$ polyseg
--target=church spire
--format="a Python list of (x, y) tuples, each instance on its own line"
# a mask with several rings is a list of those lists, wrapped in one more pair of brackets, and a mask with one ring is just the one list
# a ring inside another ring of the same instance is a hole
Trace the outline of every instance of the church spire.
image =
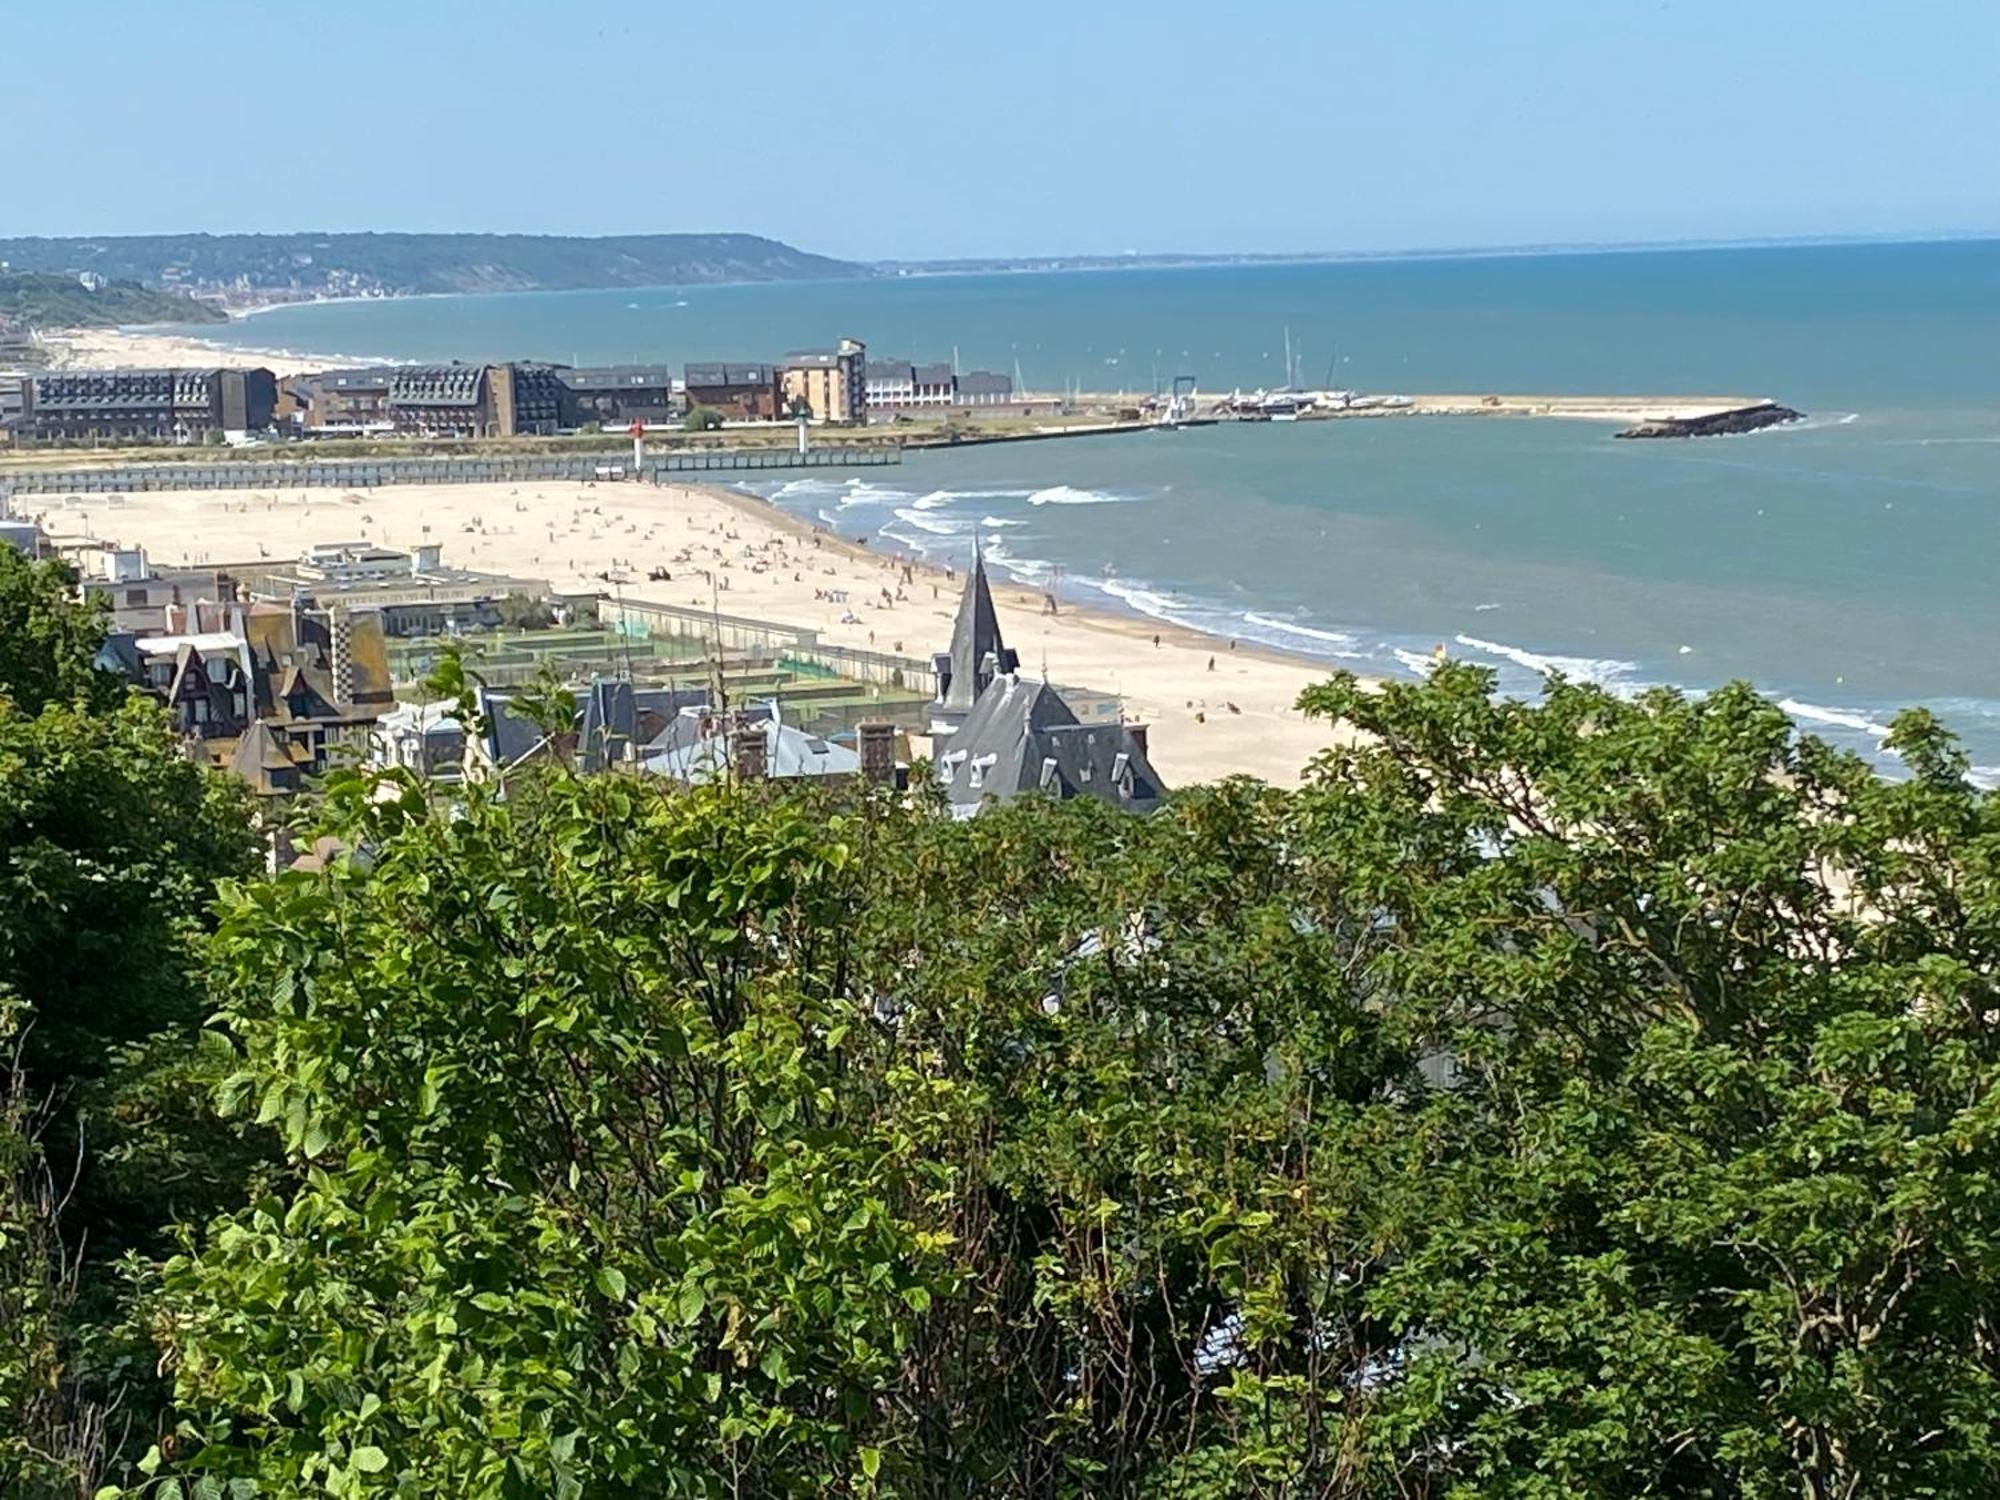
[(945, 701), (946, 707), (962, 712), (968, 710), (997, 673), (1011, 669), (1012, 659), (1003, 641), (983, 561), (983, 549), (975, 537), (975, 553), (955, 619), (950, 650), (951, 674)]

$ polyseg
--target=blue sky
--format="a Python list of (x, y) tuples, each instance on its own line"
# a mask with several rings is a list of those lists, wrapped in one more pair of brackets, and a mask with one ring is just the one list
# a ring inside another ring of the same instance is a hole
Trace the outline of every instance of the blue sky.
[(1296, 4), (970, 0), (949, 4), (531, 4), (521, 0), (348, 0), (328, 5), (0, 0), (0, 50), (8, 54), (0, 234), (311, 229), (474, 229), (590, 233), (725, 229), (766, 233), (821, 252), (865, 258), (1141, 251), (1280, 251), (2000, 230), (2000, 0), (1330, 0)]

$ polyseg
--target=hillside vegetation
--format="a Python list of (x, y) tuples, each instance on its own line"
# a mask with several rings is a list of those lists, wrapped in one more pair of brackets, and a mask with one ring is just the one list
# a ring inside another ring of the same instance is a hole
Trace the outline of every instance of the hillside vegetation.
[(84, 286), (72, 275), (0, 270), (0, 329), (101, 327), (141, 323), (223, 321), (224, 314), (187, 296), (151, 289), (130, 280), (110, 280), (94, 291)]
[[(493, 782), (434, 788), (406, 769), (337, 768), (282, 815), (318, 867), (265, 876), (245, 788), (189, 758), (161, 707), (94, 667), (104, 606), (76, 604), (69, 570), (0, 548), (0, 1495), (18, 1500), (1545, 1500), (1990, 1500), (2000, 1483), (2000, 799), (1972, 785), (1960, 748), (1921, 710), (1896, 719), (1897, 781), (1805, 735), (1745, 685), (1627, 699), (1558, 679), (1536, 704), (1495, 700), (1491, 673), (1457, 663), (1376, 691), (1343, 674), (1304, 693), (1303, 711), (1359, 730), (1285, 792), (1243, 779), (1184, 790), (1154, 816), (1028, 797), (960, 823), (922, 789), (716, 783), (577, 769), (561, 746), (578, 705), (549, 677), (517, 701), (558, 752)], [(428, 685), (477, 734), (475, 679), (449, 651)]]
[(664, 234), (592, 238), (537, 235), (306, 232), (293, 234), (173, 235), (0, 240), (0, 260), (25, 269), (68, 272), (93, 270), (103, 275), (224, 292), (247, 301), (325, 295), (380, 295), (547, 290), (844, 277), (866, 273), (860, 266), (804, 252), (773, 240), (747, 234)]

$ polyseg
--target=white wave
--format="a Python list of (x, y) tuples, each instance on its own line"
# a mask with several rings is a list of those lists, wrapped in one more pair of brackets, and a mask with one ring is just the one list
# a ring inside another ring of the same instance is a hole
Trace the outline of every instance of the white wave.
[(1127, 604), (1141, 613), (1171, 623), (1182, 623), (1179, 615), (1189, 607), (1190, 601), (1172, 595), (1114, 578), (1090, 580), (1090, 586)]
[(1325, 630), (1263, 615), (1254, 611), (1246, 611), (1242, 617), (1246, 622), (1273, 630), (1310, 639), (1335, 646), (1353, 646), (1357, 638), (1346, 632)]
[(842, 495), (838, 503), (842, 509), (864, 505), (883, 505), (905, 500), (909, 498), (906, 492), (889, 487), (875, 485), (861, 479), (849, 479), (844, 486)]
[(1015, 527), (1024, 524), (1021, 520), (987, 515), (980, 518), (979, 525), (985, 529), (997, 529), (1007, 527)]
[(1890, 728), (1855, 711), (1812, 704), (1788, 697), (1780, 700), (1778, 706), (1795, 719), (1866, 733), (1878, 739), (1885, 738), (1890, 732)]
[(915, 508), (926, 510), (941, 508), (963, 500), (982, 500), (1020, 498), (1029, 492), (1018, 489), (977, 489), (963, 490), (941, 489), (926, 493), (912, 502)]
[(843, 486), (837, 483), (818, 478), (801, 478), (782, 483), (768, 493), (767, 498), (774, 502), (811, 497), (828, 496), (842, 492)]
[(1036, 491), (1028, 496), (1028, 503), (1035, 506), (1054, 505), (1095, 505), (1125, 503), (1135, 498), (1063, 485), (1058, 485)]
[(1436, 665), (1436, 660), (1432, 657), (1401, 648), (1391, 648), (1391, 655), (1407, 669), (1420, 676), (1428, 676)]
[(1041, 585), (1051, 578), (1054, 566), (1047, 560), (1015, 557), (997, 537), (986, 542), (984, 554), (987, 563), (1001, 569), (1022, 582), (1032, 585)]
[(1633, 685), (1625, 680), (1638, 668), (1635, 663), (1614, 659), (1595, 659), (1534, 652), (1521, 647), (1459, 634), (1454, 637), (1456, 643), (1471, 650), (1512, 662), (1542, 677), (1558, 673), (1571, 680), (1589, 682), (1617, 690), (1630, 690)]
[(1850, 425), (1859, 419), (1860, 412), (1847, 412), (1810, 415), (1799, 420), (1778, 424), (1773, 427), (1760, 430), (1800, 433)]
[(894, 514), (902, 521), (932, 535), (943, 536), (964, 535), (971, 527), (962, 519), (930, 515), (915, 507), (899, 507)]

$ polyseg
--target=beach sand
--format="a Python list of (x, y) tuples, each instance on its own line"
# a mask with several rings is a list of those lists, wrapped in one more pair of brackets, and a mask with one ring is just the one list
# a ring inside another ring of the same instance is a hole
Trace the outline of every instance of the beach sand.
[[(712, 596), (702, 570), (715, 571), (721, 612), (812, 628), (829, 642), (925, 658), (948, 647), (962, 578), (821, 533), (758, 498), (710, 486), (657, 486), (629, 483), (407, 486), (360, 491), (298, 490), (149, 493), (118, 497), (27, 498), (24, 504), (58, 538), (91, 536), (144, 546), (155, 564), (238, 562), (295, 556), (310, 543), (363, 539), (398, 547), (441, 542), (446, 564), (551, 582), (560, 592), (609, 592), (601, 573), (620, 575), (624, 598), (708, 607)], [(1043, 614), (1041, 594), (994, 582), (1005, 640), (1031, 676), (1122, 695), (1127, 718), (1151, 724), (1149, 755), (1170, 786), (1242, 773), (1293, 786), (1310, 757), (1333, 741), (1335, 732), (1292, 707), (1303, 688), (1331, 674), (1328, 666), (1146, 620), (1065, 607), (1053, 618)], [(672, 572), (672, 582), (646, 581), (656, 565)], [(845, 604), (814, 596), (846, 590)]]
[(143, 328), (51, 330), (38, 336), (54, 367), (74, 369), (135, 368), (268, 368), (281, 377), (335, 366), (346, 362), (335, 356), (304, 355), (278, 350), (235, 347), (190, 336), (153, 331)]

